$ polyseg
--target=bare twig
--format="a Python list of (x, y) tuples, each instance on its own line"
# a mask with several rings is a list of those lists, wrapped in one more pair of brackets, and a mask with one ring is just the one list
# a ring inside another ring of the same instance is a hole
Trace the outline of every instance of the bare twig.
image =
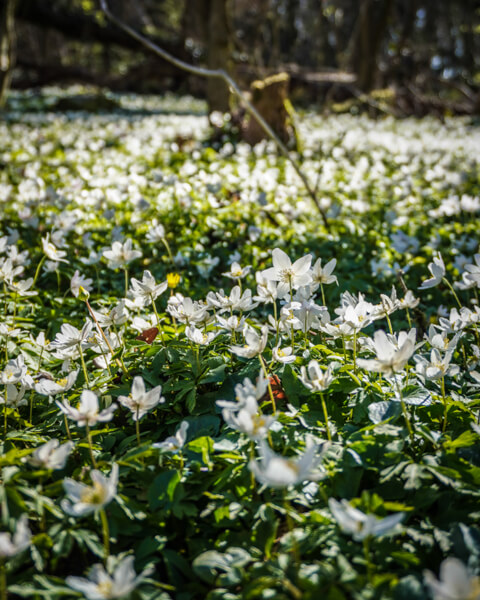
[(195, 66), (188, 63), (175, 57), (123, 22), (110, 12), (106, 0), (100, 0), (100, 5), (102, 10), (109, 19), (124, 31), (153, 52), (162, 58), (175, 66), (192, 74), (203, 77), (220, 79), (224, 81), (250, 114), (254, 118), (269, 137), (273, 140), (277, 147), (290, 163), (302, 181), (308, 193), (318, 210), (322, 218), (325, 228), (329, 231), (329, 224), (325, 213), (320, 204), (315, 192), (310, 185), (308, 180), (302, 171), (298, 163), (291, 155), (287, 147), (278, 137), (265, 120), (251, 103), (244, 95), (239, 87), (229, 74), (223, 70), (219, 69), (213, 70)]

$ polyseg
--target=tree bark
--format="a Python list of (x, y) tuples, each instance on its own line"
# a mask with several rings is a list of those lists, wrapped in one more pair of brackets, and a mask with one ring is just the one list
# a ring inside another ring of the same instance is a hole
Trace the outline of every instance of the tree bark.
[[(231, 28), (229, 13), (228, 0), (210, 0), (208, 20), (207, 55), (207, 64), (208, 68), (214, 70), (221, 69), (227, 72), (231, 71), (230, 59), (231, 53), (231, 38), (230, 34)], [(223, 81), (207, 79), (207, 101), (210, 112), (219, 111), (224, 113), (230, 111), (230, 93), (227, 84)]]
[(15, 62), (15, 48), (16, 44), (14, 22), (15, 7), (17, 0), (4, 0), (0, 9), (0, 107), (4, 105), (7, 92), (10, 86), (12, 72)]

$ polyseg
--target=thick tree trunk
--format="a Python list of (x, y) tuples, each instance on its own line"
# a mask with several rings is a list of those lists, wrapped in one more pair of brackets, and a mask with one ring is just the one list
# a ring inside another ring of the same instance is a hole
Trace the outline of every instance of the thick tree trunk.
[[(207, 47), (207, 65), (209, 69), (222, 69), (227, 72), (230, 72), (231, 42), (231, 38), (230, 34), (231, 28), (229, 13), (228, 0), (210, 0), (209, 5)], [(228, 87), (225, 82), (210, 78), (207, 81), (207, 100), (210, 113), (213, 111), (228, 112), (230, 109), (230, 95)]]
[(15, 62), (15, 36), (14, 19), (15, 7), (17, 0), (3, 0), (0, 9), (0, 107), (4, 105), (6, 94), (10, 86), (12, 72)]
[(353, 52), (352, 61), (354, 71), (357, 75), (358, 87), (363, 91), (368, 92), (374, 87), (378, 70), (378, 54), (387, 29), (388, 21), (393, 4), (393, 0), (383, 0), (379, 3), (374, 0), (362, 0), (362, 2), (354, 34), (355, 40), (351, 47)]

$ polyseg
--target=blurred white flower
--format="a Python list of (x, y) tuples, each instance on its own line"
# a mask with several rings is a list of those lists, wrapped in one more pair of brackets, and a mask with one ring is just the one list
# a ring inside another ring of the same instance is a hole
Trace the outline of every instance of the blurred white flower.
[(187, 437), (187, 431), (190, 424), (186, 421), (182, 421), (179, 428), (176, 432), (174, 436), (167, 437), (164, 441), (152, 444), (152, 447), (175, 453), (179, 452), (183, 447), (186, 441)]
[(261, 329), (261, 336), (254, 329), (249, 326), (244, 330), (245, 346), (231, 346), (230, 349), (233, 353), (241, 357), (247, 358), (251, 358), (262, 353), (266, 346), (268, 335), (268, 326), (263, 326)]
[(149, 270), (144, 270), (141, 281), (134, 278), (132, 278), (130, 283), (131, 287), (131, 293), (134, 298), (141, 298), (143, 302), (144, 306), (148, 306), (166, 290), (168, 286), (167, 281), (157, 284)]
[(359, 541), (369, 537), (380, 537), (392, 531), (403, 519), (406, 513), (400, 512), (382, 519), (377, 518), (374, 514), (366, 514), (350, 505), (345, 499), (339, 502), (331, 497), (328, 502), (329, 508), (339, 526), (344, 532), (352, 535), (355, 540)]
[(74, 443), (70, 441), (60, 446), (59, 439), (52, 439), (39, 447), (38, 447), (28, 459), (30, 465), (44, 469), (58, 470), (64, 468), (68, 457), (74, 447)]
[(69, 372), (67, 377), (55, 380), (47, 378), (41, 378), (35, 385), (35, 391), (40, 394), (43, 395), (51, 396), (65, 392), (72, 388), (75, 382), (79, 372), (79, 369)]
[(149, 571), (144, 571), (138, 577), (133, 567), (134, 560), (134, 556), (128, 556), (118, 563), (112, 574), (108, 573), (102, 564), (95, 564), (90, 570), (87, 578), (72, 576), (68, 576), (65, 581), (67, 585), (76, 591), (82, 593), (87, 600), (106, 600), (123, 598), (129, 595), (137, 586)]
[(250, 460), (249, 467), (259, 482), (268, 486), (277, 488), (286, 487), (290, 485), (296, 485), (308, 479), (313, 480), (319, 477), (313, 472), (320, 460), (315, 456), (319, 446), (315, 445), (309, 446), (303, 455), (298, 458), (294, 459), (285, 458), (276, 454), (272, 451), (264, 440), (259, 442), (260, 462), (254, 460)]
[(132, 250), (132, 239), (127, 239), (123, 244), (118, 241), (114, 241), (111, 248), (103, 251), (103, 255), (107, 262), (109, 268), (111, 269), (126, 268), (127, 265), (134, 260), (142, 256), (141, 252), (137, 250)]
[(70, 281), (70, 289), (72, 293), (75, 297), (78, 297), (80, 292), (80, 286), (88, 292), (92, 291), (92, 283), (93, 283), (92, 279), (84, 277), (78, 270), (76, 270)]
[(64, 258), (67, 253), (64, 251), (59, 251), (56, 247), (50, 240), (50, 235), (51, 234), (47, 233), (46, 237), (42, 239), (42, 246), (44, 254), (53, 262), (63, 262), (68, 263), (69, 261)]
[(66, 399), (61, 403), (56, 400), (56, 404), (65, 415), (76, 422), (78, 426), (92, 426), (99, 422), (105, 422), (109, 421), (113, 418), (113, 414), (117, 407), (117, 404), (113, 403), (107, 408), (99, 411), (98, 397), (95, 393), (89, 390), (83, 390), (80, 399), (80, 403), (78, 408), (73, 408)]
[(432, 276), (431, 278), (426, 280), (422, 283), (418, 289), (426, 289), (434, 287), (440, 284), (442, 280), (445, 275), (446, 271), (445, 266), (441, 254), (438, 252), (434, 258), (432, 263), (429, 263), (428, 268)]
[(480, 600), (480, 578), (472, 575), (462, 561), (454, 557), (450, 557), (441, 562), (439, 579), (438, 580), (432, 572), (424, 570), (424, 580), (432, 592), (434, 600)]
[(312, 284), (329, 284), (335, 282), (338, 286), (338, 281), (336, 276), (332, 275), (332, 273), (335, 268), (337, 262), (335, 258), (326, 263), (322, 269), (322, 260), (320, 257), (315, 263), (312, 269)]
[(303, 385), (312, 391), (324, 391), (329, 387), (333, 380), (331, 364), (328, 366), (326, 370), (322, 370), (316, 360), (311, 360), (309, 363), (307, 368), (304, 366), (301, 367), (301, 374), (299, 378)]
[(68, 498), (61, 500), (61, 508), (68, 514), (75, 517), (87, 515), (103, 508), (110, 503), (117, 493), (118, 477), (119, 470), (118, 466), (115, 462), (108, 478), (98, 470), (93, 470), (91, 473), (92, 486), (81, 483), (69, 478), (64, 479), (63, 484), (64, 490)]
[(2, 532), (0, 534), (0, 558), (1, 560), (9, 558), (17, 554), (28, 547), (30, 544), (31, 536), (31, 532), (28, 526), (28, 517), (24, 513), (17, 522), (15, 532), (12, 537), (10, 533)]

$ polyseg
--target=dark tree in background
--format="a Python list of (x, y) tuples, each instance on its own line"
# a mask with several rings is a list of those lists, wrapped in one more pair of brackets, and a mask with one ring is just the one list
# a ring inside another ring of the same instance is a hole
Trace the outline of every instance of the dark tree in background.
[(15, 36), (14, 18), (15, 8), (17, 0), (3, 0), (0, 6), (0, 106), (4, 104), (5, 94), (9, 87), (15, 60), (16, 43)]
[[(121, 18), (173, 54), (194, 64), (228, 70), (246, 89), (253, 80), (282, 71), (289, 72), (295, 89), (295, 100), (322, 102), (328, 90), (344, 80), (343, 93), (355, 94), (388, 87), (422, 98), (424, 94), (441, 99), (477, 99), (480, 82), (480, 0), (135, 0), (110, 0), (111, 9)], [(106, 20), (94, 0), (2, 0), (0, 30), (2, 87), (8, 85), (14, 49), (13, 12), (16, 7), (17, 66), (13, 74), (12, 86), (28, 87), (54, 83), (86, 82), (119, 90), (162, 93), (167, 90), (193, 93), (207, 97), (211, 109), (228, 110), (228, 89), (216, 81), (205, 81), (178, 70), (147, 52), (134, 41)]]

